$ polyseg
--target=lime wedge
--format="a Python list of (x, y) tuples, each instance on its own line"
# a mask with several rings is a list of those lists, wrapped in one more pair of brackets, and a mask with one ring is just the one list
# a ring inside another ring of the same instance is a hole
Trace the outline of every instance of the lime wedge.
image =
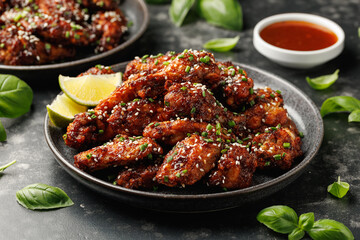
[(64, 94), (62, 94), (57, 96), (55, 100), (49, 105), (46, 106), (50, 120), (55, 126), (63, 128), (73, 121), (74, 117), (74, 115), (83, 112), (87, 111), (87, 107), (78, 104), (73, 101)]
[(122, 74), (119, 72), (114, 74), (96, 75), (86, 75), (79, 77), (70, 77), (59, 75), (59, 83), (60, 87), (65, 94), (71, 99), (75, 102), (81, 105), (92, 107), (97, 105), (101, 99), (103, 99), (110, 95), (116, 88), (116, 87), (120, 85), (122, 81)]

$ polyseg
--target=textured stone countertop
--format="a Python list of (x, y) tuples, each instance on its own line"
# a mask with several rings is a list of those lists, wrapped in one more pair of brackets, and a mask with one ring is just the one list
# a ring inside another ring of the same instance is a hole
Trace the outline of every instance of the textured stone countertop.
[[(0, 239), (147, 239), (287, 239), (285, 235), (275, 233), (256, 221), (256, 216), (259, 211), (268, 206), (282, 204), (290, 206), (298, 213), (314, 212), (316, 219), (327, 218), (340, 221), (350, 228), (356, 238), (360, 238), (360, 124), (347, 122), (347, 114), (333, 114), (324, 118), (325, 135), (320, 151), (305, 172), (294, 182), (284, 189), (271, 196), (244, 206), (225, 211), (196, 214), (178, 214), (162, 213), (130, 207), (123, 203), (110, 200), (80, 184), (73, 178), (57, 163), (44, 138), (43, 127), (46, 105), (60, 92), (56, 78), (47, 80), (54, 82), (53, 87), (48, 84), (43, 87), (33, 86), (34, 100), (31, 111), (24, 116), (16, 119), (2, 119), (8, 134), (8, 141), (0, 144), (0, 165), (17, 159), (17, 163), (6, 170), (0, 177)], [(186, 48), (202, 49), (202, 44), (210, 39), (220, 37), (231, 37), (240, 34), (240, 40), (234, 51), (227, 53), (215, 53), (216, 58), (231, 60), (255, 66), (273, 73), (289, 81), (305, 92), (319, 107), (326, 98), (339, 95), (345, 95), (360, 98), (360, 39), (357, 34), (360, 23), (360, 0), (298, 0), (294, 1), (278, 0), (240, 0), (244, 13), (244, 30), (240, 33), (217, 28), (199, 20), (178, 28), (170, 23), (168, 13), (168, 5), (149, 5), (150, 16), (150, 24), (145, 34), (135, 46), (131, 55), (124, 57), (129, 60), (136, 56), (164, 52), (168, 50), (181, 51)], [(316, 14), (334, 20), (344, 29), (346, 36), (344, 51), (340, 56), (324, 65), (308, 70), (296, 70), (281, 67), (267, 60), (256, 51), (252, 44), (252, 34), (255, 24), (263, 18), (271, 15), (286, 12), (300, 12)], [(74, 206), (52, 211), (30, 211), (20, 206), (16, 201), (15, 195), (16, 191), (30, 184), (39, 182), (62, 188), (74, 201)], [(315, 91), (308, 86), (305, 80), (306, 76), (318, 76), (334, 72), (340, 68), (340, 77), (336, 84), (324, 91)], [(327, 193), (326, 188), (329, 184), (336, 180), (339, 175), (352, 186), (349, 192), (343, 199), (336, 199)], [(32, 85), (33, 79), (25, 79)]]

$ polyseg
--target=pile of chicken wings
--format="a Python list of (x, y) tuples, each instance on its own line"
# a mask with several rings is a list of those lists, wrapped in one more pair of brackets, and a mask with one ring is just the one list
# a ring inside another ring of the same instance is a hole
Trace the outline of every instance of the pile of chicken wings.
[(118, 2), (113, 0), (0, 0), (0, 62), (7, 65), (37, 65), (76, 56), (76, 48), (83, 47), (81, 48), (89, 47), (95, 49), (95, 53), (108, 51), (120, 44), (122, 36), (127, 30), (127, 21), (124, 15), (118, 6)]
[[(228, 62), (217, 62), (212, 54), (205, 51), (185, 50), (180, 53), (171, 52), (156, 55), (137, 57), (127, 65), (124, 75), (124, 81), (108, 98), (104, 99), (94, 108), (75, 116), (75, 120), (68, 126), (64, 139), (66, 145), (81, 151), (74, 158), (74, 166), (89, 173), (109, 169), (115, 169), (119, 172), (113, 184), (132, 189), (149, 189), (162, 185), (170, 187), (184, 187), (197, 183), (216, 188), (239, 189), (251, 186), (254, 173), (257, 169), (270, 170), (276, 168), (283, 170), (291, 169), (294, 159), (302, 155), (299, 132), (284, 107), (281, 91), (268, 88), (254, 88), (254, 82), (243, 69)], [(105, 67), (95, 67), (82, 74), (105, 74), (112, 73), (112, 69)]]

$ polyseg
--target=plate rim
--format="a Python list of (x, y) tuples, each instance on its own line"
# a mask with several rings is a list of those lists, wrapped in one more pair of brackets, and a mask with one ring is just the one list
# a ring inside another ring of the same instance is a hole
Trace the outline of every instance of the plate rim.
[[(136, 0), (140, 7), (142, 13), (144, 17), (144, 21), (141, 24), (139, 30), (133, 36), (133, 37), (128, 40), (123, 42), (116, 47), (108, 51), (88, 57), (82, 58), (77, 60), (62, 62), (64, 63), (57, 63), (38, 65), (10, 65), (0, 64), (0, 70), (17, 71), (31, 71), (46, 70), (57, 69), (76, 66), (86, 64), (106, 58), (116, 53), (125, 49), (130, 46), (135, 42), (143, 35), (147, 28), (149, 24), (149, 20), (150, 18), (148, 8), (144, 0)], [(129, 1), (135, 1), (133, 0), (126, 0)]]
[[(317, 126), (318, 133), (314, 142), (318, 144), (309, 148), (309, 155), (304, 158), (295, 166), (281, 175), (270, 180), (247, 188), (222, 192), (194, 194), (181, 194), (167, 193), (143, 191), (139, 190), (125, 188), (120, 186), (116, 186), (110, 183), (104, 181), (89, 174), (84, 172), (77, 168), (64, 158), (52, 140), (50, 134), (50, 121), (47, 112), (44, 121), (44, 131), (47, 144), (55, 156), (57, 161), (68, 170), (82, 178), (107, 189), (111, 190), (115, 193), (122, 193), (154, 199), (192, 200), (203, 199), (215, 199), (227, 197), (237, 197), (258, 192), (264, 189), (273, 187), (298, 173), (302, 174), (304, 169), (308, 166), (311, 161), (316, 155), (321, 147), (324, 135), (324, 124), (321, 115), (314, 102), (301, 90), (293, 84), (280, 77), (277, 75), (250, 65), (232, 61), (234, 65), (240, 66), (245, 69), (250, 69), (264, 75), (271, 76), (281, 83), (293, 89), (307, 101), (307, 103), (315, 113), (315, 122), (319, 123)], [(127, 61), (112, 65), (112, 67), (126, 65), (129, 61)]]

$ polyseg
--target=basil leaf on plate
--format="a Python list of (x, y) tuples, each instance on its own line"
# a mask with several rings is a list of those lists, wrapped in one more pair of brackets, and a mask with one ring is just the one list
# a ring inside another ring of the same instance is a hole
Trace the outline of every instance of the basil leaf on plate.
[(265, 225), (269, 228), (276, 232), (282, 233), (284, 234), (288, 234), (292, 232), (296, 229), (298, 228), (298, 217), (295, 211), (291, 208), (286, 206), (280, 205), (275, 205), (277, 206), (272, 206), (261, 210), (257, 216), (257, 220)]
[(59, 208), (66, 207), (70, 206), (74, 204), (65, 192), (59, 188), (50, 186), (45, 184), (38, 183), (36, 184), (31, 184), (20, 190), (16, 193), (16, 197), (18, 202), (24, 207), (31, 210), (39, 210)]
[(216, 26), (222, 27), (228, 29), (240, 31), (243, 26), (243, 17), (242, 10), (241, 6), (237, 0), (199, 0), (197, 6), (197, 10), (200, 16), (204, 18), (207, 22)]
[(26, 83), (15, 76), (11, 75), (4, 74), (0, 74), (0, 117), (15, 118), (20, 116), (24, 114), (29, 111), (32, 101), (33, 97), (33, 93), (31, 88)]
[(309, 85), (314, 89), (318, 90), (322, 90), (327, 88), (334, 84), (338, 78), (339, 69), (338, 69), (332, 74), (326, 75), (314, 78), (306, 77), (306, 79)]
[(17, 162), (16, 161), (16, 160), (13, 161), (5, 165), (1, 166), (0, 167), (0, 174), (2, 172), (7, 168)]
[(219, 38), (210, 40), (203, 45), (204, 48), (215, 51), (220, 52), (225, 52), (229, 51), (235, 47), (238, 42), (240, 38), (240, 36), (237, 36), (233, 38)]
[(301, 228), (297, 228), (293, 230), (288, 236), (288, 240), (299, 240), (303, 238), (305, 234), (304, 230), (301, 229)]
[(327, 219), (323, 219), (315, 222), (312, 228), (308, 231), (306, 232), (309, 234), (312, 239), (317, 240), (351, 240), (355, 239), (351, 231), (343, 224), (334, 220)]
[(4, 127), (2, 123), (1, 122), (0, 120), (0, 142), (2, 141), (6, 141), (7, 137), (7, 135)]
[(335, 96), (337, 97), (332, 97), (325, 100), (321, 107), (321, 108), (320, 112), (323, 117), (327, 114), (337, 112), (351, 112), (355, 110), (360, 110), (360, 102), (358, 99), (348, 96)]
[(307, 231), (311, 229), (314, 223), (314, 213), (312, 212), (309, 213), (301, 214), (299, 218), (299, 227), (304, 230)]
[(169, 10), (169, 14), (172, 21), (176, 26), (180, 27), (183, 23), (187, 15), (194, 4), (195, 2), (195, 0), (172, 0), (172, 2)]
[(340, 198), (344, 197), (349, 190), (350, 186), (347, 182), (341, 182), (340, 177), (339, 175), (338, 177), (338, 181), (328, 186), (327, 191), (333, 195), (334, 196)]
[(351, 122), (360, 122), (360, 108), (359, 110), (355, 110), (352, 112), (351, 113), (348, 118), (348, 121)]

